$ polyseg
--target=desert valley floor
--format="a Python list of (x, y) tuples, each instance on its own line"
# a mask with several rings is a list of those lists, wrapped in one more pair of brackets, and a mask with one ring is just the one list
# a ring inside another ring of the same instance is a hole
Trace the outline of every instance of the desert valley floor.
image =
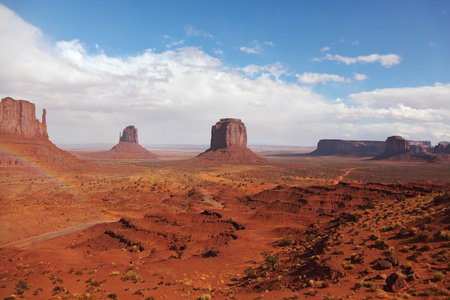
[[(285, 152), (258, 152), (268, 161), (258, 164), (224, 164), (192, 159), (199, 152), (167, 150), (151, 151), (159, 156), (158, 160), (106, 160), (63, 158), (47, 161), (44, 147), (33, 154), (23, 152), (23, 162), (0, 164), (0, 299), (339, 299), (450, 299), (450, 241), (450, 166), (443, 164), (373, 161), (366, 157), (308, 156)], [(83, 158), (83, 152), (79, 150), (76, 155)]]

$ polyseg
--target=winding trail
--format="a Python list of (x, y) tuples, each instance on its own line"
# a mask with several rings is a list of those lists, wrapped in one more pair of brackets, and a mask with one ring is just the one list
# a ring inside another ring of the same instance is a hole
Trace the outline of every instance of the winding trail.
[(347, 170), (346, 170), (344, 174), (338, 177), (337, 182), (342, 181), (344, 178), (345, 177), (352, 171), (357, 168), (351, 168)]
[(202, 200), (203, 202), (212, 206), (213, 206), (213, 208), (223, 209), (224, 208), (222, 204), (215, 200), (213, 198), (210, 192), (207, 190), (203, 188), (198, 188), (198, 190), (202, 193), (203, 197)]

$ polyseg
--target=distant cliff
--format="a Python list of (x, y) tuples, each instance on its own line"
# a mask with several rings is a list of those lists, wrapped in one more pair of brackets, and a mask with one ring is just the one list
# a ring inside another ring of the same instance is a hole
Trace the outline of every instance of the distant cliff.
[(46, 120), (46, 109), (43, 110), (42, 123), (36, 118), (35, 111), (35, 104), (25, 100), (15, 100), (9, 97), (8, 97), (1, 100), (0, 105), (0, 135), (9, 135), (30, 138), (41, 138), (48, 139)]
[(335, 155), (346, 155), (369, 156), (373, 156), (381, 154), (385, 149), (385, 141), (358, 141), (350, 140), (328, 139), (323, 139), (318, 142), (317, 149), (309, 154), (314, 155), (322, 156)]

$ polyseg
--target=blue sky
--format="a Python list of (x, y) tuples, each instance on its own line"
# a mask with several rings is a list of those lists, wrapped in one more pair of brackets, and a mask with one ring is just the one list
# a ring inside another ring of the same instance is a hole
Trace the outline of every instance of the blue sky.
[(9, 49), (0, 50), (0, 60), (3, 71), (0, 77), (0, 96), (31, 100), (39, 109), (47, 107), (50, 139), (56, 143), (115, 143), (119, 131), (132, 123), (139, 129), (141, 144), (182, 143), (209, 144), (210, 126), (223, 117), (238, 117), (247, 125), (249, 143), (304, 145), (315, 145), (319, 139), (330, 138), (383, 140), (389, 135), (401, 135), (408, 139), (439, 141), (450, 140), (450, 44), (450, 1), (103, 1), (0, 1), (0, 42)]

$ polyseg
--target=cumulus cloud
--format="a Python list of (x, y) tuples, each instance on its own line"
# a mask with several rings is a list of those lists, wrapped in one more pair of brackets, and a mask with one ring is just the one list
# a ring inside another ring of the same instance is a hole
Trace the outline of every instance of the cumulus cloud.
[(337, 75), (333, 74), (319, 73), (306, 72), (302, 74), (296, 74), (296, 76), (299, 82), (314, 85), (318, 83), (335, 82), (340, 82), (344, 83), (351, 82), (351, 80), (347, 78)]
[(364, 56), (352, 57), (347, 57), (339, 55), (335, 55), (327, 54), (326, 56), (319, 58), (314, 58), (313, 61), (317, 61), (319, 62), (325, 60), (337, 61), (343, 63), (347, 65), (359, 63), (363, 64), (368, 63), (373, 63), (378, 62), (383, 66), (388, 68), (398, 64), (401, 62), (401, 57), (395, 54), (380, 55), (378, 54), (372, 54)]
[(358, 81), (362, 81), (368, 79), (368, 76), (364, 74), (356, 73), (354, 72), (353, 78)]
[[(36, 103), (38, 109), (47, 108), (47, 120), (50, 139), (57, 143), (69, 143), (116, 142), (118, 133), (126, 126), (133, 124), (139, 129), (141, 142), (145, 144), (184, 143), (209, 144), (211, 126), (222, 117), (242, 118), (247, 127), (250, 143), (272, 143), (306, 145), (315, 145), (320, 138), (384, 139), (388, 136), (400, 133), (414, 139), (450, 140), (449, 108), (450, 84), (408, 88), (381, 89), (353, 94), (339, 101), (332, 101), (313, 90), (313, 83), (336, 82), (347, 82), (351, 79), (332, 74), (306, 73), (294, 75), (303, 85), (280, 78), (292, 76), (281, 63), (263, 65), (252, 65), (230, 68), (219, 59), (205, 53), (198, 47), (181, 47), (159, 52), (149, 49), (135, 55), (120, 57), (109, 56), (100, 51), (89, 53), (81, 40), (49, 42), (41, 31), (27, 23), (6, 7), (0, 5), (0, 66), (0, 94), (18, 99), (25, 99)], [(363, 74), (354, 75), (354, 80), (363, 79)]]
[(240, 47), (239, 50), (246, 53), (251, 54), (259, 54), (260, 52), (260, 51), (259, 47), (249, 48), (251, 47)]

